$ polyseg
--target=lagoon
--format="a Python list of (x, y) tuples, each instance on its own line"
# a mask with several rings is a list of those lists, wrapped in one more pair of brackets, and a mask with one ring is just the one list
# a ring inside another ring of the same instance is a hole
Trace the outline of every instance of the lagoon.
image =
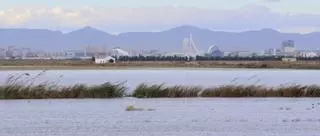
[[(214, 98), (170, 99), (146, 99), (125, 98), (121, 99), (88, 99), (76, 100), (72, 99), (64, 100), (4, 100), (0, 101), (0, 135), (7, 136), (53, 136), (57, 135), (62, 136), (84, 136), (88, 135), (93, 136), (176, 136), (209, 136), (213, 135), (226, 136), (294, 136), (314, 136), (319, 135), (320, 131), (320, 99), (302, 98), (288, 99), (290, 98), (245, 98), (241, 99), (235, 98), (228, 99)], [(156, 109), (153, 111), (126, 111), (125, 107), (131, 104), (141, 108), (151, 108)]]

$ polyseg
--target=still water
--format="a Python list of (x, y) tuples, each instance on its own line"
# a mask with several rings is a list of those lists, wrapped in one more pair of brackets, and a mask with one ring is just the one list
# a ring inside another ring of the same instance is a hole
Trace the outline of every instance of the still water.
[[(76, 136), (117, 136), (319, 136), (320, 130), (320, 99), (283, 99), (277, 98), (257, 99), (253, 98), (237, 99), (207, 99), (203, 98), (185, 99), (145, 99), (126, 98), (122, 99), (110, 99), (106, 100), (102, 99), (66, 100), (24, 100), (0, 101), (0, 136)], [(152, 108), (156, 111), (125, 111), (126, 106), (131, 104), (141, 108)]]
[[(110, 81), (111, 82), (126, 82), (126, 86), (132, 89), (141, 83), (155, 83), (160, 84), (164, 83), (170, 85), (198, 85), (206, 87), (229, 84), (254, 84), (274, 86), (280, 85), (301, 84), (305, 85), (310, 84), (320, 84), (319, 80), (320, 76), (320, 71), (314, 70), (297, 70), (263, 69), (129, 69), (125, 70), (56, 70), (48, 71), (36, 81), (39, 82), (49, 81), (67, 85), (79, 83), (90, 84), (99, 84)], [(32, 76), (37, 75), (41, 71), (0, 71), (0, 83), (4, 83), (9, 74), (18, 73), (28, 73)]]

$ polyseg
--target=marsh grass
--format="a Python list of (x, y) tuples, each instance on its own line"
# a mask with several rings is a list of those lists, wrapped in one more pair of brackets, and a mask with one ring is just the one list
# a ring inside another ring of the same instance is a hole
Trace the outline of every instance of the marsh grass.
[(170, 87), (166, 88), (168, 89), (168, 96), (173, 98), (186, 97), (198, 97), (200, 92), (203, 90), (202, 87), (194, 86), (196, 87), (190, 87), (186, 86), (188, 87), (182, 86), (172, 86), (174, 87)]
[(52, 82), (45, 81), (37, 84), (35, 82), (38, 78), (45, 74), (45, 70), (32, 77), (29, 73), (15, 74), (10, 75), (4, 85), (0, 85), (0, 99), (43, 99), (82, 98), (117, 98), (129, 96), (139, 98), (170, 98), (193, 97), (320, 97), (320, 85), (314, 85), (306, 86), (291, 84), (282, 85), (277, 87), (268, 87), (260, 85), (239, 85), (232, 83), (234, 85), (227, 85), (207, 88), (203, 88), (198, 86), (170, 86), (163, 84), (154, 84), (150, 85), (144, 83), (137, 86), (130, 95), (126, 93), (127, 89), (124, 85), (124, 83), (113, 83), (109, 82), (99, 85), (89, 86), (82, 84), (78, 84), (70, 86), (64, 86), (58, 85), (58, 81)]
[(309, 86), (302, 86), (298, 85), (288, 86), (281, 86), (272, 88), (260, 85), (247, 85), (249, 86), (241, 85), (228, 85), (216, 87), (208, 88), (194, 87), (174, 86), (172, 87), (163, 85), (153, 85), (141, 84), (133, 91), (134, 97), (143, 98), (152, 98), (167, 97), (171, 98), (188, 97), (320, 97), (320, 86), (315, 85)]
[(50, 82), (52, 83), (46, 81), (39, 84), (35, 84), (34, 81), (42, 75), (43, 75), (45, 71), (40, 73), (33, 77), (32, 77), (27, 73), (10, 75), (7, 80), (5, 85), (0, 86), (0, 99), (50, 99), (73, 98), (116, 98), (123, 97), (126, 91), (126, 87), (121, 83), (113, 83), (109, 82), (99, 85), (92, 86), (88, 86), (83, 84), (78, 84), (70, 86), (60, 86), (54, 82)]
[(187, 97), (198, 97), (199, 93), (203, 90), (202, 89), (201, 87), (194, 87), (176, 86), (171, 86), (173, 87), (166, 86), (163, 84), (156, 85), (158, 84), (150, 85), (148, 85), (144, 83), (139, 85), (138, 85), (136, 89), (133, 92), (133, 97), (142, 98), (161, 98), (168, 97), (172, 98)]
[(107, 82), (107, 83), (100, 85), (92, 86), (88, 86), (81, 84), (65, 87), (54, 87), (43, 85), (30, 86), (18, 85), (13, 85), (2, 87), (0, 87), (0, 99), (52, 99), (73, 98), (119, 98), (124, 96), (125, 94), (125, 87), (121, 84), (114, 84)]
[(142, 98), (154, 98), (169, 97), (169, 92), (168, 88), (163, 85), (165, 84), (155, 85), (157, 84), (153, 85), (148, 85), (144, 83), (139, 85), (138, 85), (134, 91), (132, 95), (133, 97)]

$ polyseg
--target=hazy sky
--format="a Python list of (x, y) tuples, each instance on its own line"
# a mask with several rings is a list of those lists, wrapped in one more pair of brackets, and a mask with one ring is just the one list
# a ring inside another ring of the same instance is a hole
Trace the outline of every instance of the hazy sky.
[(98, 28), (108, 32), (114, 33), (130, 31), (158, 31), (186, 24), (217, 30), (233, 31), (254, 30), (265, 28), (271, 28), (285, 32), (295, 32), (304, 33), (320, 31), (320, 0), (0, 0), (0, 27), (5, 28), (15, 28), (19, 27), (32, 28), (46, 28), (54, 30), (69, 31), (86, 26), (90, 26)]

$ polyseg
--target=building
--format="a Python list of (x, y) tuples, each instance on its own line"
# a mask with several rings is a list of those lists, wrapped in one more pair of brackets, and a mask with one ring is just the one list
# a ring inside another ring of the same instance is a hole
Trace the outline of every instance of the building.
[(284, 56), (295, 56), (296, 50), (294, 41), (290, 40), (289, 40), (282, 42), (282, 47), (281, 54), (279, 55)]
[(248, 51), (236, 51), (238, 52), (233, 52), (229, 53), (229, 56), (234, 57), (252, 57), (253, 55), (253, 53)]
[(185, 57), (185, 54), (184, 53), (172, 52), (164, 52), (164, 54), (163, 52), (161, 56), (166, 56), (164, 57), (171, 56), (184, 57)]
[(85, 51), (81, 50), (68, 50), (63, 53), (65, 53), (65, 57), (70, 58), (76, 58), (85, 57), (86, 55), (85, 56)]
[(27, 48), (23, 48), (22, 50), (21, 48), (21, 56), (23, 59), (27, 57), (27, 56), (30, 51), (31, 50)]
[(94, 60), (96, 64), (102, 64), (111, 63), (115, 63), (116, 62), (115, 58), (108, 56), (104, 58), (95, 58)]
[(112, 57), (113, 56), (118, 56), (116, 57), (123, 56), (131, 56), (128, 54), (130, 53), (122, 49), (118, 48), (115, 48), (111, 50)]
[(139, 55), (146, 56), (160, 56), (163, 54), (157, 49), (145, 49), (141, 51), (140, 51)]
[(15, 58), (22, 58), (22, 54), (23, 56), (22, 51), (23, 50), (18, 49), (14, 49), (12, 52), (12, 57)]
[(13, 46), (8, 46), (7, 50), (6, 51), (6, 55), (5, 56), (9, 58), (13, 58), (14, 56), (13, 57), (13, 53), (15, 49), (15, 47)]
[(2, 48), (0, 48), (0, 59), (2, 59), (6, 58), (6, 50)]
[(273, 48), (268, 48), (270, 49), (266, 49), (264, 52), (264, 55), (267, 56), (276, 56), (277, 54), (277, 49)]
[(318, 54), (316, 52), (308, 51), (302, 51), (297, 53), (299, 57), (309, 58), (318, 57)]
[(209, 56), (216, 57), (224, 57), (224, 52), (223, 52), (216, 46), (210, 46), (207, 53), (208, 53)]
[(283, 60), (281, 61), (286, 62), (296, 62), (298, 60), (294, 57), (285, 57), (281, 59)]

